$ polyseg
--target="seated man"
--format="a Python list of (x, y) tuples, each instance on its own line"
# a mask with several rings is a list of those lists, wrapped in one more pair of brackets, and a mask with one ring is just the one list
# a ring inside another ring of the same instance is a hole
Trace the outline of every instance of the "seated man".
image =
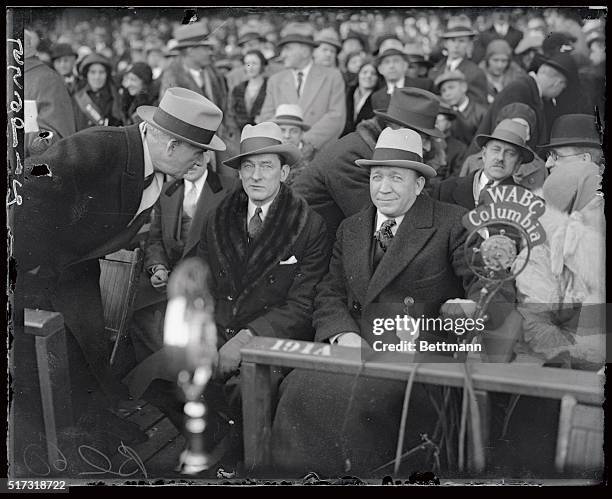
[(175, 190), (175, 182), (165, 184), (160, 197), (155, 204), (153, 218), (145, 250), (143, 275), (141, 276), (133, 308), (132, 326), (130, 332), (136, 360), (140, 362), (163, 346), (163, 322), (167, 300), (166, 293), (166, 286), (169, 274), (180, 260), (198, 244), (203, 223), (209, 212), (213, 211), (221, 200), (231, 189), (236, 180), (219, 175), (209, 167), (209, 151), (204, 151), (202, 164), (196, 164), (186, 173), (180, 186)]
[[(299, 105), (293, 104), (282, 104), (277, 108), (275, 116), (272, 122), (278, 124), (281, 129), (284, 143), (292, 144), (297, 147), (302, 153), (304, 144), (302, 139), (305, 131), (309, 131), (310, 127), (303, 120), (303, 114)], [(291, 165), (291, 169), (288, 177), (286, 181), (286, 185), (292, 185), (295, 179), (309, 163), (310, 159), (301, 154), (300, 158), (295, 164)]]
[(473, 172), (470, 176), (448, 179), (435, 186), (431, 196), (435, 199), (458, 205), (471, 210), (478, 205), (481, 192), (484, 188), (504, 184), (517, 185), (513, 178), (513, 174), (521, 164), (531, 162), (534, 158), (534, 154), (526, 145), (526, 127), (512, 120), (508, 119), (502, 121), (495, 129), (492, 135), (480, 135), (476, 137), (476, 141), (482, 149), (483, 169)]
[[(265, 122), (254, 126), (246, 125), (242, 132), (239, 155), (225, 161), (226, 166), (237, 169), (243, 186), (232, 191), (205, 221), (197, 253), (210, 267), (211, 276), (210, 289), (215, 301), (215, 320), (217, 325), (219, 358), (214, 380), (208, 383), (204, 396), (209, 409), (204, 437), (207, 450), (212, 449), (229, 431), (228, 417), (237, 422), (241, 420), (239, 386), (240, 349), (255, 335), (311, 340), (313, 336), (311, 320), (315, 287), (327, 270), (329, 256), (324, 221), (284, 184), (291, 165), (300, 157), (296, 146), (282, 143), (282, 132), (277, 124)], [(138, 398), (146, 389), (145, 398), (164, 410), (178, 428), (182, 427), (182, 410), (175, 393), (177, 372), (170, 372), (163, 349), (147, 359), (127, 377), (131, 393)], [(163, 378), (168, 381), (158, 380), (147, 389), (153, 378)]]
[[(370, 194), (373, 205), (346, 219), (339, 227), (328, 272), (317, 289), (313, 319), (317, 341), (361, 348), (365, 357), (379, 339), (386, 339), (374, 333), (372, 318), (386, 316), (391, 309), (411, 303), (412, 317), (464, 317), (473, 313), (475, 303), (469, 299), (460, 304), (445, 303), (450, 299), (468, 297), (477, 300), (480, 286), (465, 260), (464, 248), (467, 232), (460, 221), (466, 209), (435, 201), (422, 193), (426, 177), (432, 178), (436, 171), (423, 162), (422, 140), (417, 132), (404, 128), (393, 130), (387, 127), (379, 136), (372, 160), (356, 160), (361, 167), (370, 167)], [(394, 453), (405, 383), (350, 375), (294, 370), (283, 380), (272, 432), (272, 450), (275, 469), (297, 474), (309, 471), (333, 475), (350, 473), (362, 476), (382, 476), (389, 473), (389, 468), (372, 471), (393, 457)], [(421, 443), (419, 433), (433, 434), (436, 417), (427, 395), (435, 396), (437, 392), (417, 384), (413, 390), (408, 419), (405, 450)], [(431, 343), (457, 342), (456, 334), (432, 330), (420, 332), (419, 340)], [(411, 456), (410, 463), (424, 470), (424, 452)], [(502, 294), (513, 299), (513, 290), (508, 289)]]

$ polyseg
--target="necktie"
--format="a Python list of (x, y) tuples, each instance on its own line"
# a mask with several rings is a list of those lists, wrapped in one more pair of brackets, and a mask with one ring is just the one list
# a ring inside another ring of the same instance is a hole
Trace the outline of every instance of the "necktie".
[(493, 179), (488, 179), (486, 183), (481, 190), (479, 194), (479, 197), (477, 205), (479, 205), (483, 202), (482, 199), (483, 193), (489, 188), (493, 185), (494, 181)]
[(388, 219), (383, 222), (379, 230), (375, 232), (374, 236), (377, 242), (375, 246), (374, 261), (374, 266), (376, 267), (382, 258), (388, 247), (390, 243), (393, 238), (392, 227), (396, 225), (396, 221), (393, 219)]
[(197, 191), (195, 183), (185, 181), (186, 190), (183, 202), (183, 212), (190, 217), (193, 218), (195, 211), (197, 203), (197, 197), (198, 199)]
[(301, 92), (303, 80), (303, 73), (300, 71), (298, 71), (297, 76), (297, 94), (299, 98), (301, 96)]
[(248, 225), (248, 229), (249, 237), (252, 239), (256, 238), (260, 231), (263, 224), (263, 222), (260, 215), (262, 211), (261, 207), (257, 207), (254, 215), (250, 220)]
[(143, 190), (147, 189), (152, 183), (154, 179), (155, 175), (154, 173), (149, 175), (144, 178)]
[(209, 74), (204, 68), (201, 72), (201, 76), (203, 84), (202, 89), (205, 97), (213, 103), (215, 98), (213, 94), (212, 85), (211, 79)]

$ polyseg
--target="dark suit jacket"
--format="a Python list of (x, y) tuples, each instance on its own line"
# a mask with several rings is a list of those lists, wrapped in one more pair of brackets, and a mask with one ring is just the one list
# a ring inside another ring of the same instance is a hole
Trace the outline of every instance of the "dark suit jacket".
[(357, 124), (364, 120), (374, 117), (374, 109), (372, 105), (372, 98), (375, 92), (371, 93), (366, 99), (363, 105), (354, 119), (354, 109), (355, 105), (354, 98), (354, 94), (357, 88), (357, 85), (353, 85), (347, 89), (346, 98), (346, 120), (344, 129), (341, 135), (341, 137), (354, 131)]
[[(440, 306), (448, 299), (468, 297), (478, 301), (476, 279), (467, 265), (464, 256), (464, 244), (467, 232), (460, 221), (466, 210), (433, 200), (427, 196), (420, 195), (403, 220), (387, 251), (374, 272), (371, 257), (376, 209), (372, 206), (347, 219), (341, 224), (333, 250), (329, 270), (317, 290), (313, 320), (316, 331), (315, 341), (325, 341), (337, 334), (351, 331), (359, 334), (370, 343), (375, 339), (383, 339), (372, 334), (372, 315), (394, 317), (396, 312), (402, 314), (406, 297), (412, 297), (414, 301), (413, 317), (438, 317)], [(396, 303), (402, 307), (395, 310), (391, 309)]]
[[(373, 109), (376, 110), (386, 110), (388, 107), (390, 99), (390, 94), (387, 93), (387, 86), (383, 84), (383, 87), (376, 91), (372, 96), (371, 100)], [(428, 91), (434, 93), (434, 88), (433, 81), (429, 78), (410, 78), (406, 76), (404, 82), (404, 88), (413, 87), (420, 88)]]
[[(140, 204), (144, 180), (144, 159), (142, 142), (138, 125), (126, 127), (93, 127), (73, 135), (53, 145), (42, 155), (29, 158), (24, 164), (25, 174), (21, 191), (24, 203), (14, 208), (14, 253), (20, 273), (29, 278), (32, 287), (38, 286), (45, 291), (32, 299), (24, 298), (25, 306), (45, 308), (62, 313), (67, 329), (78, 342), (92, 372), (107, 393), (116, 393), (121, 389), (115, 384), (108, 368), (109, 343), (104, 331), (104, 321), (100, 292), (98, 258), (126, 246), (146, 220), (149, 210), (144, 212), (128, 227)], [(51, 175), (32, 175), (32, 169), (37, 165), (47, 165)], [(22, 281), (15, 291), (22, 296), (31, 295), (32, 288), (25, 288)], [(25, 273), (40, 266), (35, 276)], [(16, 314), (22, 314), (23, 310), (16, 310)]]
[(474, 43), (474, 48), (472, 56), (472, 60), (476, 63), (478, 63), (484, 58), (488, 44), (492, 41), (498, 39), (502, 39), (508, 42), (512, 49), (515, 49), (518, 44), (523, 37), (523, 32), (510, 25), (506, 35), (502, 37), (498, 34), (493, 26), (481, 33), (476, 39)]
[[(503, 107), (509, 104), (520, 102), (525, 104), (532, 108), (536, 115), (536, 127), (531, 130), (528, 146), (535, 150), (536, 145), (544, 144), (548, 142), (550, 127), (551, 124), (546, 123), (543, 101), (539, 94), (538, 88), (534, 79), (530, 75), (525, 75), (512, 82), (499, 93), (483, 118), (475, 134), (491, 134), (495, 128), (496, 116)], [(473, 140), (467, 154), (473, 154), (480, 149)]]
[[(460, 71), (465, 75), (468, 85), (468, 89), (467, 93), (469, 97), (487, 105), (487, 99), (488, 87), (486, 75), (474, 62), (468, 59), (463, 59), (457, 68)], [(433, 81), (446, 70), (447, 57), (445, 57), (430, 69), (428, 77)]]
[(481, 123), (487, 111), (487, 107), (477, 101), (470, 99), (465, 110), (461, 112), (457, 110), (457, 116), (452, 125), (451, 132), (452, 135), (464, 143), (469, 146), (474, 138), (477, 130)]

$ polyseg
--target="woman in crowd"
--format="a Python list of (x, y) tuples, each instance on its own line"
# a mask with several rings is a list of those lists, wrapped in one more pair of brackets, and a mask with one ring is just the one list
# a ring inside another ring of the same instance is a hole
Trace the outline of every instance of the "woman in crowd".
[(498, 93), (506, 86), (517, 78), (526, 73), (517, 63), (512, 60), (512, 49), (506, 40), (498, 39), (490, 42), (487, 47), (484, 59), (480, 62), (479, 66), (484, 72), (487, 78), (487, 100), (490, 105)]
[[(593, 163), (569, 162), (555, 167), (543, 185), (543, 196), (546, 202), (546, 210), (539, 220), (546, 232), (546, 242), (533, 248), (525, 268), (517, 277), (516, 282), (519, 300), (519, 311), (523, 317), (524, 340), (517, 345), (518, 360), (552, 364), (575, 369), (598, 370), (606, 360), (602, 314), (605, 301), (605, 235), (604, 200), (600, 188), (601, 179), (598, 166)], [(523, 251), (515, 264), (520, 268), (524, 263), (526, 255)]]
[(231, 94), (231, 100), (229, 110), (239, 131), (247, 124), (254, 125), (256, 116), (260, 113), (266, 94), (267, 78), (264, 74), (266, 69), (267, 61), (262, 52), (258, 50), (251, 50), (246, 53), (243, 59), (247, 80), (235, 86)]
[(86, 85), (74, 94), (76, 129), (79, 131), (89, 127), (103, 125), (118, 126), (122, 125), (122, 116), (119, 93), (111, 81), (111, 63), (107, 58), (99, 54), (93, 53), (84, 58), (79, 67), (81, 76)]
[(348, 54), (345, 65), (346, 69), (343, 73), (347, 89), (356, 85), (358, 81), (358, 76), (359, 70), (363, 64), (366, 58), (366, 54), (362, 51), (355, 51)]
[(129, 66), (122, 79), (122, 87), (120, 90), (124, 125), (129, 125), (142, 122), (136, 113), (136, 109), (142, 105), (153, 105), (155, 100), (150, 91), (150, 86), (152, 82), (152, 70), (146, 63), (138, 62)]
[(372, 59), (366, 59), (362, 64), (357, 73), (358, 77), (357, 82), (346, 90), (346, 109), (347, 109), (345, 126), (341, 136), (343, 136), (354, 131), (357, 124), (364, 120), (374, 117), (374, 112), (371, 101), (371, 96), (382, 85), (382, 80)]

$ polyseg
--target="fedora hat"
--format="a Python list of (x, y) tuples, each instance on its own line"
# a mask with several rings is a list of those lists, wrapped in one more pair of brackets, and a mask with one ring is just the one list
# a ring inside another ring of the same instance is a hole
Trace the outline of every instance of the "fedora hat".
[(73, 49), (71, 45), (66, 43), (58, 43), (53, 46), (51, 52), (51, 62), (61, 57), (68, 56), (73, 56), (76, 58), (78, 55)]
[(378, 53), (376, 60), (376, 64), (379, 65), (385, 57), (397, 55), (402, 57), (406, 60), (408, 60), (407, 54), (403, 51), (403, 47), (401, 48), (389, 47)]
[(338, 33), (332, 28), (325, 28), (320, 31), (315, 35), (314, 40), (317, 45), (324, 43), (334, 46), (338, 52), (342, 49), (342, 45)]
[(578, 72), (577, 70), (577, 66), (573, 57), (568, 53), (555, 53), (552, 57), (543, 59), (542, 64), (544, 64), (552, 67), (561, 73), (570, 81), (576, 80)]
[(209, 32), (206, 26), (201, 22), (196, 22), (186, 25), (182, 25), (176, 28), (174, 32), (174, 38), (178, 42), (174, 48), (175, 49), (180, 49), (197, 46), (209, 46), (214, 47), (214, 43), (208, 39)]
[[(403, 43), (396, 34), (387, 33), (378, 37), (375, 42), (376, 49), (373, 53), (374, 56), (378, 56), (380, 52), (391, 46), (392, 47), (396, 46), (399, 48), (400, 46), (403, 51)], [(395, 41), (396, 43), (389, 44), (389, 41)]]
[(443, 138), (443, 134), (435, 126), (435, 122), (439, 107), (439, 101), (435, 94), (419, 88), (410, 87), (406, 88), (396, 88), (391, 95), (387, 110), (375, 110), (374, 114), (385, 121), (397, 124), (437, 138)]
[(511, 144), (519, 148), (523, 159), (522, 163), (528, 163), (534, 160), (534, 154), (526, 143), (526, 127), (523, 125), (511, 119), (505, 119), (498, 124), (491, 135), (480, 134), (475, 137), (476, 144), (480, 147), (484, 147), (489, 140), (497, 140)]
[(409, 62), (413, 63), (422, 64), (428, 67), (432, 67), (433, 63), (425, 58), (424, 52), (420, 44), (416, 43), (407, 43), (404, 47), (404, 52), (406, 55)]
[(553, 124), (549, 143), (537, 147), (544, 149), (567, 146), (601, 147), (600, 137), (596, 125), (596, 119), (594, 115), (582, 114), (567, 114), (557, 118)]
[(466, 82), (465, 74), (459, 70), (452, 71), (446, 71), (438, 76), (434, 82), (435, 89), (439, 91), (442, 84), (448, 81), (461, 81)]
[(527, 35), (523, 37), (517, 45), (514, 51), (515, 55), (520, 55), (530, 50), (539, 50), (542, 46), (545, 36), (539, 32), (535, 32)]
[(271, 122), (281, 125), (291, 125), (300, 127), (305, 131), (309, 130), (310, 126), (304, 123), (302, 110), (298, 104), (282, 104), (277, 107), (275, 116)]
[(280, 48), (287, 43), (299, 43), (315, 47), (318, 45), (314, 40), (312, 27), (308, 24), (304, 23), (295, 22), (287, 25), (281, 34), (281, 37), (276, 47)]
[(377, 141), (373, 154), (372, 159), (359, 159), (354, 162), (359, 166), (371, 167), (374, 166), (385, 166), (411, 169), (426, 177), (436, 177), (436, 170), (423, 162), (423, 155), (422, 140), (419, 134), (413, 130), (405, 128), (394, 130), (388, 126), (381, 133)]
[(280, 128), (276, 123), (270, 122), (263, 122), (254, 126), (249, 124), (245, 125), (242, 131), (240, 143), (240, 153), (237, 155), (223, 162), (224, 165), (236, 169), (240, 169), (241, 159), (247, 156), (262, 154), (279, 154), (283, 159), (285, 164), (292, 165), (300, 159), (301, 154), (298, 148), (291, 144), (283, 143), (282, 138), (282, 132)]
[(215, 133), (221, 123), (223, 116), (222, 111), (214, 104), (203, 96), (193, 91), (179, 87), (174, 87), (166, 90), (158, 106), (139, 106), (136, 111), (139, 117), (146, 122), (178, 139), (183, 140), (199, 148), (219, 151), (223, 151), (227, 148), (225, 144)]
[(457, 117), (457, 113), (452, 107), (445, 103), (441, 101), (440, 100), (438, 114), (443, 114), (447, 116), (451, 119), (456, 119)]
[(455, 17), (451, 17), (448, 21), (445, 31), (439, 36), (444, 39), (462, 37), (466, 36), (469, 37), (473, 37), (478, 34), (472, 29), (471, 20), (465, 15), (460, 15)]
[(237, 41), (237, 46), (241, 46), (249, 41), (253, 40), (257, 40), (263, 42), (267, 41), (264, 35), (256, 31), (246, 31), (240, 35)]

